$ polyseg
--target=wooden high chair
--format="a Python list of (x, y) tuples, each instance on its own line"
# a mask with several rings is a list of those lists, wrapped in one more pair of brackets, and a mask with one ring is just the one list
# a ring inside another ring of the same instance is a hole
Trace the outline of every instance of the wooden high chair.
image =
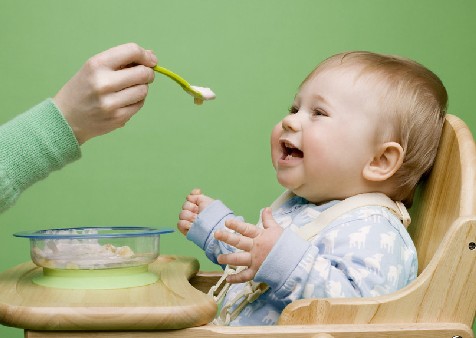
[(355, 337), (363, 336), (367, 330), (373, 332), (379, 327), (383, 337), (401, 337), (403, 332), (421, 337), (473, 337), (471, 326), (475, 317), (476, 303), (476, 159), (475, 142), (467, 126), (457, 117), (449, 115), (446, 120), (435, 165), (428, 179), (422, 183), (416, 197), (416, 204), (412, 210), (413, 222), (409, 230), (418, 252), (419, 266), (419, 277), (405, 288), (389, 295), (373, 298), (351, 299), (309, 299), (296, 301), (288, 306), (282, 314), (279, 323), (285, 325), (310, 324), (323, 325), (323, 329), (334, 337), (344, 337), (340, 330), (353, 330)]
[[(270, 327), (225, 327), (209, 325), (174, 331), (131, 331), (103, 336), (112, 337), (241, 337), (249, 336), (264, 337), (333, 337), (337, 338), (360, 337), (449, 337), (473, 337), (471, 326), (475, 315), (476, 303), (476, 151), (474, 139), (464, 122), (452, 115), (447, 115), (435, 165), (430, 175), (419, 187), (411, 213), (413, 220), (409, 230), (415, 243), (419, 258), (419, 276), (410, 285), (392, 294), (371, 298), (304, 299), (296, 301), (287, 306), (280, 317), (278, 325)], [(217, 279), (216, 274), (199, 273), (189, 282), (206, 291)], [(63, 337), (61, 332), (52, 332), (43, 336), (44, 332), (28, 331), (26, 337)], [(101, 332), (68, 332), (68, 338), (102, 336)]]

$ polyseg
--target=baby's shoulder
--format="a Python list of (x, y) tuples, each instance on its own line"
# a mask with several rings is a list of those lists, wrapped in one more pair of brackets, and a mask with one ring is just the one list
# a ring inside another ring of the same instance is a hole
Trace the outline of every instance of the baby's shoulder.
[(377, 239), (383, 236), (395, 238), (399, 238), (401, 242), (409, 248), (413, 248), (413, 243), (409, 234), (399, 218), (388, 209), (381, 206), (363, 206), (345, 213), (337, 218), (321, 231), (318, 236), (317, 241), (324, 239), (330, 236), (335, 237), (351, 237), (355, 234), (362, 234), (369, 238)]

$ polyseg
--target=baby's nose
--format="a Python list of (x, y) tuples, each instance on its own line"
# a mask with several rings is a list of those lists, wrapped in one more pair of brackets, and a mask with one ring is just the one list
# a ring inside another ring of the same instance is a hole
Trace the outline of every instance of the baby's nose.
[(300, 124), (299, 119), (297, 114), (288, 114), (282, 121), (282, 126), (283, 130), (290, 131), (296, 131), (300, 130)]

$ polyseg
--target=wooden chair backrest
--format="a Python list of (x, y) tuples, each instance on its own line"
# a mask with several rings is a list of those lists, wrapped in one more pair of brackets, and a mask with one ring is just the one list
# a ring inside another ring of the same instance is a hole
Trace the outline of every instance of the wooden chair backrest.
[(436, 160), (433, 169), (427, 178), (420, 183), (415, 196), (415, 204), (410, 210), (412, 217), (412, 223), (408, 229), (417, 249), (419, 262), (419, 272), (423, 271), (432, 258), (448, 229), (458, 217), (476, 215), (476, 179), (476, 154), (473, 136), (463, 121), (452, 115), (448, 115), (445, 122)]

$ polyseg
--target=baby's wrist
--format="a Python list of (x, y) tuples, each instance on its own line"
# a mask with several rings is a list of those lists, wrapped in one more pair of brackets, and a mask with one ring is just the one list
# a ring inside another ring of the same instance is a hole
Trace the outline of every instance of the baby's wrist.
[(311, 245), (310, 242), (303, 239), (288, 227), (284, 231), (263, 262), (257, 272), (254, 279), (257, 282), (263, 282), (267, 284), (275, 290), (279, 290), (285, 283), (296, 268), (306, 255), (308, 250)]

